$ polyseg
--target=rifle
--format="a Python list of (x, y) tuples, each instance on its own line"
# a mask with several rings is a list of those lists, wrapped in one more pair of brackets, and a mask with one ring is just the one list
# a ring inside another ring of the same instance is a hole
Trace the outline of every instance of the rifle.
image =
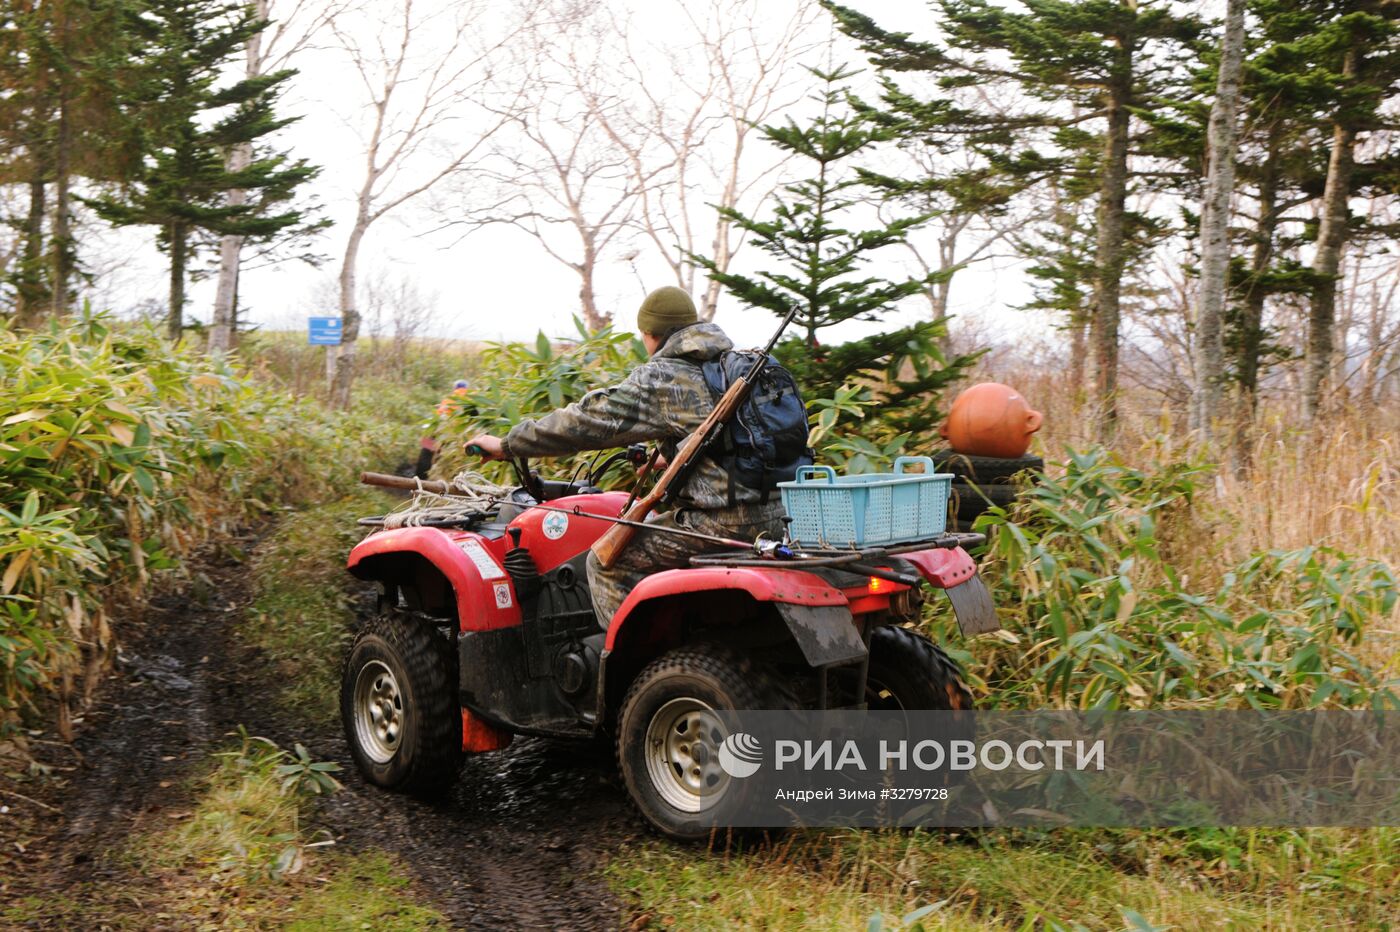
[(604, 568), (610, 568), (633, 539), (641, 522), (661, 503), (673, 501), (685, 486), (697, 465), (752, 389), (752, 384), (769, 361), (770, 355), (785, 329), (795, 317), (799, 308), (795, 304), (747, 373), (734, 381), (716, 403), (712, 412), (680, 448), (648, 494), (632, 503), (620, 516), (630, 524), (615, 524), (592, 545), (592, 551)]

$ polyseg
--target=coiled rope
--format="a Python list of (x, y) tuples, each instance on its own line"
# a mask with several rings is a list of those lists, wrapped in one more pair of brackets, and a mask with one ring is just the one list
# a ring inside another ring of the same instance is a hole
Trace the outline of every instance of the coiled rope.
[(450, 480), (451, 495), (431, 492), (423, 488), (420, 481), (417, 489), (412, 491), (410, 500), (399, 509), (384, 516), (383, 527), (387, 529), (421, 526), (427, 524), (484, 517), (494, 511), (501, 500), (510, 496), (511, 488), (492, 482), (477, 471), (463, 471)]

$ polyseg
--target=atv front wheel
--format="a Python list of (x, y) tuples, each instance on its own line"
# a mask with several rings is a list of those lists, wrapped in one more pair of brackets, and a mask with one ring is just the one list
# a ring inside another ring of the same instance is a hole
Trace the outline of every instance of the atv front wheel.
[(617, 751), (620, 769), (630, 795), (645, 818), (662, 833), (682, 841), (705, 839), (712, 825), (724, 823), (723, 813), (744, 805), (745, 795), (744, 779), (732, 779), (720, 766), (719, 751), (729, 732), (715, 712), (722, 710), (762, 709), (781, 710), (796, 708), (796, 703), (776, 673), (735, 652), (718, 646), (706, 645), (675, 649), (656, 660), (637, 675), (622, 705), (617, 726)]
[(355, 638), (343, 668), (341, 695), (342, 722), (351, 753), (361, 773), (373, 784), (422, 796), (436, 796), (453, 785), (462, 760), (462, 730), (460, 709), (455, 698), (457, 684), (456, 661), (450, 640), (440, 635), (429, 620), (391, 613), (374, 618)]

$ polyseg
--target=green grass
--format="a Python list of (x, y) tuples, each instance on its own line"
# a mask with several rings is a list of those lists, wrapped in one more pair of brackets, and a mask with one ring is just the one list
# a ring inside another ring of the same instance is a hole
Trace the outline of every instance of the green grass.
[(355, 523), (358, 517), (385, 512), (395, 503), (384, 494), (370, 489), (361, 489), (338, 500), (287, 516), (260, 546), (252, 564), (256, 596), (241, 631), (243, 641), (259, 649), (271, 666), (269, 681), (285, 684), (278, 695), (281, 702), (306, 720), (318, 725), (333, 721), (338, 713), (339, 665), (352, 628), (352, 597), (365, 587), (345, 571), (345, 556), (366, 530)]
[(1324, 830), (1107, 831), (934, 833), (822, 832), (796, 833), (745, 849), (705, 851), (656, 842), (617, 855), (606, 869), (611, 886), (652, 926), (694, 929), (864, 929), (878, 912), (885, 930), (904, 927), (899, 918), (921, 907), (935, 907), (918, 921), (927, 929), (1076, 928), (1113, 930), (1142, 928), (1140, 920), (1156, 928), (1240, 928), (1245, 929), (1390, 928), (1400, 910), (1400, 831), (1378, 829), (1362, 831)]
[(285, 928), (294, 932), (333, 929), (372, 929), (383, 932), (449, 928), (447, 921), (436, 910), (413, 903), (409, 884), (397, 862), (382, 853), (367, 853), (351, 857), (339, 856), (330, 861), (330, 883), (304, 893), (284, 913), (287, 920)]

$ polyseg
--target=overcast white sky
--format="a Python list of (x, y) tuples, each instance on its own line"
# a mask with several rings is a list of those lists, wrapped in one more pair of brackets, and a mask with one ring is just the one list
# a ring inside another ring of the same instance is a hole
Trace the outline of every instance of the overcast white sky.
[[(371, 231), (361, 255), (361, 281), (382, 273), (411, 282), (434, 303), (430, 332), (445, 337), (489, 340), (530, 338), (541, 328), (552, 335), (571, 333), (570, 315), (578, 310), (578, 277), (548, 256), (536, 241), (516, 230), (496, 225), (460, 240), (458, 233), (429, 233), (452, 217), (451, 205), (425, 196), (379, 222)], [(253, 323), (276, 329), (304, 328), (307, 315), (332, 315), (334, 290), (326, 285), (336, 276), (364, 160), (357, 126), (366, 101), (339, 51), (325, 48), (309, 50), (291, 63), (301, 71), (284, 103), (285, 112), (302, 115), (300, 121), (283, 132), (283, 145), (324, 168), (314, 188), (334, 226), (324, 235), (319, 248), (329, 259), (319, 270), (297, 263), (246, 270), (241, 281), (241, 303)], [(95, 302), (124, 311), (145, 302), (160, 303), (165, 295), (165, 258), (154, 249), (154, 230), (137, 228), (102, 235), (92, 264), (102, 273)], [(953, 314), (1009, 331), (1043, 329), (1044, 321), (1008, 308), (1030, 299), (1022, 271), (1009, 260), (980, 265), (959, 273), (952, 290)], [(601, 265), (597, 290), (601, 307), (615, 311), (618, 326), (631, 329), (637, 304), (648, 289), (670, 282), (666, 267), (639, 241), (640, 252), (632, 263), (618, 258), (634, 250), (622, 243)], [(663, 72), (668, 46), (686, 41), (675, 0), (637, 4), (628, 23), (649, 46), (639, 54), (657, 56), (656, 71)], [(744, 345), (761, 341), (774, 325), (772, 316), (742, 309), (726, 297), (715, 320)], [(925, 3), (888, 0), (861, 4), (886, 23), (926, 31), (930, 19)], [(190, 314), (208, 320), (213, 297), (213, 280), (208, 278), (191, 286)], [(783, 23), (797, 0), (763, 0), (755, 5), (767, 22)], [(888, 321), (891, 326), (928, 314), (927, 304), (916, 298)], [(750, 248), (737, 266), (749, 270), (773, 262)], [(836, 60), (861, 64), (860, 54), (837, 38)], [(901, 253), (872, 268), (893, 274), (910, 263)], [(755, 139), (754, 159), (771, 160), (774, 150), (766, 143)], [(849, 338), (871, 331), (872, 325), (858, 323), (835, 336)], [(821, 13), (814, 40), (832, 38)], [(380, 9), (393, 10), (396, 0), (374, 0)], [(801, 64), (823, 64), (824, 53), (818, 52)], [(508, 3), (492, 2), (500, 16), (508, 15)], [(558, 243), (568, 248), (568, 233), (561, 230)], [(274, 19), (279, 6), (291, 0), (273, 0)]]

